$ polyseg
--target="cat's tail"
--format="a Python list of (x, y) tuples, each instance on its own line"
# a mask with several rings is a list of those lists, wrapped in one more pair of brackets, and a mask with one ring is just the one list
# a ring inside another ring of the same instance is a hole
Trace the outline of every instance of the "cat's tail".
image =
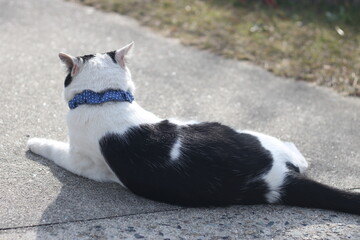
[(285, 184), (282, 191), (281, 203), (287, 205), (303, 207), (326, 209), (338, 211), (360, 215), (360, 194), (348, 192), (331, 187), (317, 182), (300, 175), (289, 175), (286, 180)]

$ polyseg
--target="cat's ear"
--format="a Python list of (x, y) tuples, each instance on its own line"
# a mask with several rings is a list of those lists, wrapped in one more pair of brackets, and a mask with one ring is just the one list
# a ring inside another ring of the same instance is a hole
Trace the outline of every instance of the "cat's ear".
[(126, 58), (129, 56), (132, 49), (134, 45), (134, 42), (132, 42), (130, 43), (124, 47), (115, 51), (115, 58), (117, 63), (123, 68), (125, 68)]
[(80, 66), (80, 62), (77, 58), (67, 54), (63, 53), (59, 53), (59, 57), (61, 61), (65, 64), (68, 70), (72, 77), (74, 77), (79, 72)]

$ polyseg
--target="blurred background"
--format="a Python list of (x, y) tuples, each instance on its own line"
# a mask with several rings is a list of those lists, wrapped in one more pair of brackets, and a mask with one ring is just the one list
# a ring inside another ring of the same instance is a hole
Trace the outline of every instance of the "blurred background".
[(137, 19), (143, 24), (159, 31), (165, 35), (171, 37), (179, 38), (183, 44), (195, 46), (199, 48), (208, 50), (226, 57), (241, 60), (247, 60), (262, 66), (277, 75), (303, 80), (330, 87), (342, 94), (356, 96), (360, 96), (360, 0), (193, 0), (184, 0), (180, 1), (170, 0), (72, 0), (80, 3), (93, 6), (108, 11), (112, 11), (131, 16)]

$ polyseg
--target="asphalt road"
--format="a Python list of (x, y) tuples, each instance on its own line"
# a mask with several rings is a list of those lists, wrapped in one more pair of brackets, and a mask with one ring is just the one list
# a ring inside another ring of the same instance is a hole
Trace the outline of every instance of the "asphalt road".
[(0, 239), (243, 239), (360, 239), (360, 216), (322, 210), (314, 210), (280, 206), (236, 206), (224, 208), (214, 208), (190, 209), (153, 202), (136, 196), (115, 184), (99, 183), (73, 175), (44, 159), (27, 152), (26, 142), (29, 137), (45, 137), (66, 141), (67, 131), (64, 118), (67, 109), (62, 97), (62, 90), (65, 74), (57, 55), (61, 51), (76, 55), (114, 50), (133, 40), (137, 44), (130, 65), (137, 88), (135, 95), (137, 101), (147, 109), (163, 117), (178, 117), (182, 119), (211, 120), (220, 121), (240, 129), (251, 129), (264, 132), (295, 143), (310, 162), (309, 176), (319, 181), (344, 189), (360, 188), (360, 99), (341, 96), (330, 90), (291, 80), (279, 78), (252, 64), (229, 60), (179, 44), (177, 40), (165, 38), (141, 26), (134, 20), (117, 14), (100, 12), (90, 8), (58, 0), (0, 0), (0, 80), (1, 86), (0, 103)]

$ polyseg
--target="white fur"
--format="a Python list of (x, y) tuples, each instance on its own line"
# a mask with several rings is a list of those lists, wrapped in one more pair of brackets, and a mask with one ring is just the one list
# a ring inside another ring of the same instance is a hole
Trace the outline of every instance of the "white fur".
[(79, 151), (75, 148), (69, 148), (69, 144), (52, 140), (37, 138), (33, 138), (28, 141), (29, 149), (33, 152), (52, 160), (61, 167), (78, 175), (86, 177), (97, 181), (101, 181), (120, 182), (112, 172), (103, 161), (98, 161), (100, 160), (88, 157), (86, 152)]
[(99, 144), (99, 140), (108, 132), (124, 133), (130, 127), (145, 123), (156, 123), (161, 120), (151, 113), (144, 110), (135, 102), (131, 103), (108, 103), (101, 106), (89, 106), (83, 105), (74, 110), (69, 111), (67, 117), (67, 121), (69, 133), (69, 144), (50, 140), (34, 138), (29, 140), (28, 146), (31, 151), (44, 157), (52, 160), (58, 165), (76, 174), (98, 181), (103, 181), (120, 182), (108, 166), (100, 151)]
[(109, 89), (120, 89), (134, 93), (135, 87), (131, 79), (131, 74), (128, 67), (122, 68), (113, 63), (112, 59), (106, 54), (96, 54), (96, 57), (89, 59), (87, 63), (81, 66), (79, 71), (77, 75), (73, 77), (71, 84), (66, 88), (65, 87), (64, 95), (66, 102), (72, 99), (76, 94), (81, 92), (86, 89), (92, 90), (96, 92), (100, 92)]
[(179, 137), (174, 144), (170, 152), (170, 159), (173, 161), (177, 160), (180, 157), (181, 153), (181, 141)]
[(264, 148), (268, 150), (271, 154), (273, 158), (273, 164), (269, 172), (265, 173), (262, 177), (267, 184), (271, 191), (265, 195), (269, 203), (274, 203), (280, 198), (281, 192), (281, 186), (283, 185), (286, 175), (289, 170), (286, 166), (286, 162), (290, 162), (299, 168), (301, 174), (307, 169), (308, 165), (306, 160), (293, 143), (285, 142), (271, 136), (266, 135), (261, 133), (245, 130), (247, 131), (240, 131), (238, 132), (250, 134), (257, 137)]
[(199, 122), (194, 120), (184, 121), (178, 119), (172, 118), (167, 119), (172, 123), (180, 126), (184, 126), (194, 124), (200, 123)]
[[(33, 152), (53, 161), (58, 165), (76, 174), (98, 181), (104, 181), (117, 182), (123, 185), (107, 165), (100, 151), (99, 144), (99, 139), (109, 132), (123, 133), (130, 127), (145, 123), (156, 123), (162, 120), (153, 114), (143, 109), (134, 101), (131, 103), (126, 102), (108, 103), (97, 106), (82, 105), (73, 110), (70, 110), (67, 115), (67, 123), (69, 134), (69, 143), (37, 138), (33, 138), (28, 141), (28, 148)], [(85, 65), (81, 66), (79, 71), (70, 84), (64, 91), (66, 103), (76, 94), (86, 89), (88, 89), (99, 92), (112, 88), (134, 91), (134, 85), (131, 79), (131, 74), (127, 67), (123, 68), (115, 65), (110, 57), (106, 54), (97, 54), (95, 58), (90, 59)]]

